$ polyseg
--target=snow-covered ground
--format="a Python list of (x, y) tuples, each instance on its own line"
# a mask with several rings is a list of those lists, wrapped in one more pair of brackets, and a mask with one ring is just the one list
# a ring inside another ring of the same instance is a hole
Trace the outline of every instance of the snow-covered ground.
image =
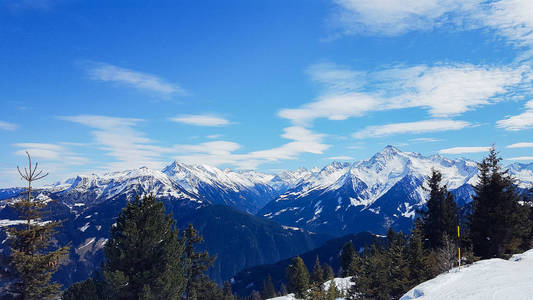
[[(332, 281), (334, 282), (338, 290), (343, 293), (346, 293), (354, 283), (351, 281), (351, 277), (347, 277), (345, 278), (335, 278), (332, 280), (327, 281), (323, 283), (323, 288), (327, 291)], [(268, 300), (297, 300), (297, 298), (292, 293), (285, 296), (283, 296), (267, 299)], [(339, 300), (345, 299), (343, 298), (336, 298)]]
[(449, 272), (442, 274), (431, 280), (425, 282), (412, 289), (399, 300), (447, 300), (451, 299), (472, 300), (490, 300), (495, 299), (516, 300), (533, 299), (533, 249), (524, 253), (513, 256), (510, 260), (496, 259), (483, 260), (467, 266), (453, 269)]

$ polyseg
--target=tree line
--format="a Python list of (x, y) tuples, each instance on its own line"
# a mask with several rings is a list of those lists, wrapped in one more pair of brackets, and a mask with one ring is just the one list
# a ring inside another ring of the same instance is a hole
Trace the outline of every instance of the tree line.
[[(377, 242), (362, 249), (355, 249), (350, 241), (339, 250), (341, 264), (336, 273), (329, 265), (320, 263), (318, 256), (310, 273), (300, 256), (293, 258), (286, 270), (286, 283), (276, 289), (270, 276), (264, 279), (261, 291), (255, 291), (245, 299), (266, 299), (292, 292), (301, 299), (335, 299), (342, 296), (351, 299), (398, 299), (412, 287), (458, 265), (457, 248), (462, 248), (462, 263), (497, 257), (504, 258), (531, 248), (533, 237), (533, 190), (528, 194), (519, 194), (515, 179), (501, 167), (501, 159), (493, 147), (487, 156), (478, 165), (479, 172), (472, 202), (461, 209), (457, 206), (453, 196), (442, 182), (442, 174), (434, 169), (426, 184), (428, 199), (425, 208), (419, 212), (409, 235), (389, 229), (384, 242)], [(9, 267), (15, 275), (3, 299), (189, 299), (193, 300), (214, 299), (235, 300), (229, 281), (220, 287), (205, 274), (215, 260), (207, 251), (197, 251), (202, 238), (192, 225), (180, 232), (171, 214), (167, 214), (162, 202), (150, 195), (129, 202), (110, 229), (110, 236), (104, 247), (105, 258), (100, 269), (91, 278), (73, 285), (62, 292), (59, 284), (51, 281), (51, 277), (68, 255), (69, 245), (60, 247), (53, 242), (54, 230), (62, 223), (57, 221), (41, 221), (46, 203), (32, 197), (32, 182), (46, 176), (33, 165), (28, 154), (29, 168), (19, 172), (28, 183), (27, 196), (13, 203), (25, 220), (24, 224), (8, 228), (11, 251)], [(326, 289), (323, 283), (336, 275), (344, 277), (352, 277), (353, 285), (345, 294), (340, 292), (332, 282)], [(461, 239), (457, 237), (459, 225), (461, 229)]]

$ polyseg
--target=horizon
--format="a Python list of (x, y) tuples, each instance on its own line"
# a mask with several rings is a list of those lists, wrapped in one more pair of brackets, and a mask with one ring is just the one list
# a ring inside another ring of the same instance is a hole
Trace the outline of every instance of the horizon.
[(60, 181), (78, 174), (110, 172), (146, 167), (159, 170), (173, 161), (265, 173), (323, 166), (332, 161), (361, 161), (380, 151), (386, 145), (393, 145), (402, 151), (479, 161), (494, 144), (506, 164), (533, 162), (533, 17), (533, 4), (529, 1), (507, 1), (453, 0), (446, 3), (433, 0), (396, 5), (389, 1), (377, 1), (371, 8), (361, 0), (273, 1), (255, 2), (177, 1), (157, 4), (121, 2), (45, 0), (35, 2), (0, 0), (0, 33), (4, 40), (0, 87), (0, 138), (5, 146), (0, 149), (0, 187), (11, 187), (21, 183), (15, 166), (25, 166), (25, 150), (50, 174), (47, 183)]

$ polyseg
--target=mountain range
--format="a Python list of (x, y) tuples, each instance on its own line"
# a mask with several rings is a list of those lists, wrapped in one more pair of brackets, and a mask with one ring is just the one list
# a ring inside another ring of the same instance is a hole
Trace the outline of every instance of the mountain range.
[[(143, 195), (151, 193), (164, 202), (168, 211), (172, 212), (181, 228), (191, 223), (198, 227), (205, 240), (204, 248), (219, 257), (210, 275), (218, 281), (229, 279), (240, 270), (262, 264), (269, 264), (321, 246), (329, 238), (365, 231), (381, 234), (391, 226), (402, 231), (409, 228), (418, 209), (425, 204), (427, 193), (423, 186), (433, 167), (442, 172), (444, 182), (452, 192), (460, 206), (470, 202), (477, 176), (477, 162), (464, 159), (451, 159), (437, 155), (429, 156), (402, 151), (392, 146), (388, 146), (369, 159), (351, 163), (334, 162), (322, 168), (305, 169), (269, 174), (252, 171), (236, 171), (204, 165), (193, 165), (174, 162), (161, 170), (142, 168), (99, 175), (80, 175), (55, 184), (36, 189), (35, 196), (48, 202), (50, 218), (65, 220), (57, 238), (59, 243), (73, 242), (70, 261), (57, 276), (65, 285), (85, 278), (98, 267), (103, 257), (102, 248), (108, 237), (110, 227), (126, 202)], [(9, 206), (24, 189), (23, 188), (0, 189), (0, 227), (18, 223), (18, 214)], [(533, 182), (533, 164), (516, 164), (508, 165), (509, 172), (516, 177), (519, 187), (528, 188)], [(0, 250), (6, 254), (5, 233), (0, 232)]]

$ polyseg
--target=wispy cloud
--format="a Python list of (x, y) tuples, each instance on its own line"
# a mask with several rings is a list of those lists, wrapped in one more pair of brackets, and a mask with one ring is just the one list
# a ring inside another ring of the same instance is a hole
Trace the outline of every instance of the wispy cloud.
[(397, 35), (416, 30), (430, 30), (445, 23), (455, 23), (463, 19), (477, 7), (480, 1), (476, 0), (428, 0), (406, 1), (374, 0), (375, 1), (357, 0), (333, 0), (340, 8), (336, 16), (342, 29), (344, 34), (357, 34), (384, 35), (388, 36)]
[(54, 144), (42, 143), (17, 143), (12, 145), (20, 149), (15, 152), (16, 155), (26, 156), (26, 150), (30, 154), (32, 158), (41, 159), (47, 161), (61, 161), (62, 164), (69, 165), (81, 165), (86, 164), (90, 161), (88, 159), (82, 156), (76, 154), (71, 151), (66, 147)]
[(522, 156), (520, 157), (512, 157), (505, 160), (516, 161), (533, 161), (533, 156)]
[(96, 115), (80, 115), (76, 116), (67, 116), (59, 117), (60, 119), (84, 125), (94, 129), (91, 133), (94, 137), (94, 142), (101, 150), (106, 151), (109, 156), (113, 157), (115, 161), (103, 167), (118, 170), (129, 169), (142, 166), (157, 168), (161, 167), (164, 163), (160, 160), (161, 153), (172, 152), (167, 148), (159, 147), (154, 145), (152, 140), (148, 138), (141, 132), (135, 129), (135, 126), (143, 121), (142, 119), (113, 117)]
[(214, 115), (206, 114), (200, 114), (198, 115), (183, 115), (171, 118), (169, 118), (171, 121), (190, 125), (201, 126), (217, 127), (229, 125), (230, 121), (226, 119)]
[(473, 153), (488, 152), (490, 148), (492, 147), (488, 146), (486, 147), (455, 147), (451, 148), (443, 149), (438, 152), (441, 154), (462, 154)]
[(436, 120), (419, 121), (415, 122), (395, 123), (377, 126), (369, 126), (353, 134), (353, 137), (359, 139), (373, 137), (379, 137), (398, 134), (413, 133), (440, 132), (439, 131), (459, 130), (472, 125), (469, 122), (463, 121), (434, 119)]
[(442, 139), (434, 138), (420, 137), (422, 138), (417, 138), (409, 139), (410, 142), (429, 143), (432, 142), (437, 142), (442, 141)]
[(518, 131), (533, 128), (533, 100), (531, 100), (525, 104), (525, 112), (518, 115), (508, 117), (508, 118), (498, 121), (497, 122), (497, 127), (502, 128), (509, 131)]
[(467, 30), (481, 28), (491, 28), (499, 35), (520, 46), (533, 46), (533, 2), (529, 0), (501, 0), (495, 1), (473, 0), (428, 0), (404, 1), (376, 0), (372, 1), (360, 0), (333, 0), (337, 5), (338, 10), (335, 16), (336, 24), (341, 30), (341, 34), (352, 35), (356, 34), (393, 36), (403, 34), (410, 31), (425, 31), (444, 26), (451, 27), (457, 30)]
[(506, 146), (506, 148), (533, 148), (533, 142), (519, 142), (521, 143), (516, 143)]
[(91, 79), (95, 80), (120, 84), (138, 89), (156, 93), (168, 96), (175, 94), (182, 95), (186, 94), (185, 90), (176, 84), (168, 82), (161, 78), (155, 75), (138, 71), (120, 67), (111, 64), (99, 62), (90, 62), (86, 64), (87, 71)]
[(17, 125), (12, 123), (1, 121), (0, 122), (0, 129), (10, 131), (16, 130), (18, 127)]
[[(369, 72), (351, 71), (345, 67), (322, 64), (318, 67), (311, 68), (312, 78), (324, 86), (324, 90), (317, 100), (303, 105), (298, 108), (290, 108), (279, 110), (279, 116), (301, 126), (310, 126), (315, 119), (324, 118), (331, 120), (344, 120), (351, 117), (359, 117), (373, 111), (393, 110), (417, 107), (427, 109), (430, 115), (437, 117), (446, 117), (458, 115), (481, 106), (501, 101), (512, 97), (511, 93), (529, 83), (527, 76), (529, 68), (525, 67), (516, 69), (503, 67), (489, 67), (464, 64), (454, 64), (430, 66), (423, 65), (407, 67), (399, 66), (379, 71)], [(340, 80), (339, 84), (334, 83), (336, 79)]]
[(355, 159), (355, 158), (348, 156), (334, 156), (326, 158), (329, 160), (346, 161), (350, 161)]
[(301, 127), (293, 126), (284, 129), (284, 133), (282, 137), (292, 141), (278, 147), (244, 153), (236, 153), (234, 152), (242, 147), (239, 144), (227, 141), (216, 141), (192, 145), (177, 145), (173, 148), (180, 152), (187, 152), (176, 156), (175, 159), (186, 162), (193, 163), (203, 163), (217, 166), (225, 164), (234, 165), (241, 169), (252, 169), (262, 164), (276, 162), (283, 160), (297, 159), (301, 153), (306, 153), (321, 154), (331, 146), (323, 143), (323, 139), (325, 135), (313, 132), (305, 128)]

